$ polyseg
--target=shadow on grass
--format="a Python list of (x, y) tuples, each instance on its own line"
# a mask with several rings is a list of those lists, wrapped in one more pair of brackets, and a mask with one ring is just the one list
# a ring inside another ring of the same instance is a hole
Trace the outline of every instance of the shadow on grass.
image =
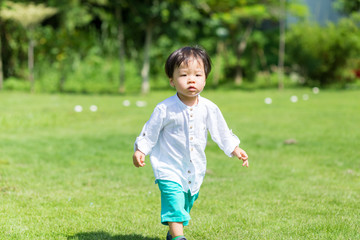
[(146, 237), (139, 235), (134, 234), (126, 235), (112, 235), (108, 233), (104, 232), (87, 232), (85, 233), (79, 233), (73, 236), (71, 236), (67, 237), (67, 240), (162, 240), (159, 238)]

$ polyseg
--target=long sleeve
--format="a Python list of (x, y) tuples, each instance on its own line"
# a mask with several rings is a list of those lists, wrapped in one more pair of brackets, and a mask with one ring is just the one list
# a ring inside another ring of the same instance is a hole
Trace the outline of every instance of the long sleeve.
[(156, 107), (150, 118), (146, 123), (143, 128), (140, 134), (136, 139), (134, 146), (135, 150), (139, 150), (145, 154), (146, 155), (150, 154), (150, 153), (152, 149), (156, 144), (158, 140), (160, 132), (162, 128), (164, 118), (164, 114), (159, 107)]
[(224, 151), (224, 153), (230, 157), (232, 157), (232, 153), (236, 147), (240, 144), (240, 141), (238, 137), (234, 134), (232, 132), (229, 128), (219, 108), (215, 105), (210, 111), (211, 111), (208, 118), (208, 127), (212, 140), (217, 143), (220, 148)]

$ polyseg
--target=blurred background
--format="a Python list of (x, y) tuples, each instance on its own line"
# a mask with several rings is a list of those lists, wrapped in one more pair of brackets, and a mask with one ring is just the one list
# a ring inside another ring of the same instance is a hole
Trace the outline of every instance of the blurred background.
[(164, 72), (164, 63), (168, 55), (176, 49), (186, 45), (199, 45), (207, 50), (213, 60), (213, 70), (208, 79), (207, 88), (231, 87), (243, 89), (308, 87), (339, 88), (360, 88), (360, 0), (191, 0), (185, 1), (165, 0), (44, 0), (42, 1), (0, 1), (0, 90), (5, 91), (20, 91), (44, 93), (105, 93), (109, 94), (140, 93), (147, 93), (152, 90), (168, 88), (168, 81)]

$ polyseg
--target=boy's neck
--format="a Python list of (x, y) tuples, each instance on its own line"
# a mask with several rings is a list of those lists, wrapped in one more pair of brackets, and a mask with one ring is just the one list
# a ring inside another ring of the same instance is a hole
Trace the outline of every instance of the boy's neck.
[(177, 95), (179, 98), (185, 105), (190, 106), (190, 107), (198, 104), (198, 95), (197, 95), (193, 97), (187, 97), (181, 96), (181, 95), (177, 93)]

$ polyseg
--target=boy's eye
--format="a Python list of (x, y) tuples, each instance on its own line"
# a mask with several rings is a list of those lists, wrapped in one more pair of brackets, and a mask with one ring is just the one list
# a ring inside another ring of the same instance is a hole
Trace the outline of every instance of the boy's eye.
[(186, 76), (186, 74), (180, 74), (181, 78), (182, 77)]

